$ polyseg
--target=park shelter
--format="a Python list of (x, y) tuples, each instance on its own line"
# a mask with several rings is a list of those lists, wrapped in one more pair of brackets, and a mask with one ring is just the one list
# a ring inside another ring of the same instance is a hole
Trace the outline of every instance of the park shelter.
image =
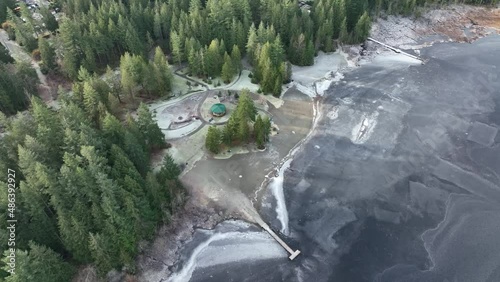
[(226, 113), (226, 107), (225, 105), (221, 103), (219, 103), (212, 105), (212, 107), (210, 109), (212, 115), (216, 117), (220, 117), (225, 115)]

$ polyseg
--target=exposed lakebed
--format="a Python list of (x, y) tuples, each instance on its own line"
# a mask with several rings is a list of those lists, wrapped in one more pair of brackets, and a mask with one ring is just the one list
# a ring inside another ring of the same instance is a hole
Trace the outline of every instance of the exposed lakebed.
[[(279, 214), (275, 197), (267, 195), (260, 211), (262, 216), (276, 231), (287, 230), (286, 242), (303, 253), (291, 263), (283, 250), (258, 228), (238, 221), (227, 221), (210, 231), (198, 230), (185, 248), (175, 277), (179, 281), (440, 281), (500, 281), (500, 134), (496, 134), (500, 126), (500, 36), (489, 36), (471, 44), (445, 43), (422, 49), (421, 56), (430, 60), (424, 65), (401, 60), (379, 58), (345, 74), (343, 80), (334, 84), (324, 94), (321, 109), (322, 115), (311, 137), (297, 153), (284, 173), (283, 190), (287, 215)], [(281, 226), (284, 219), (288, 219), (287, 226)]]

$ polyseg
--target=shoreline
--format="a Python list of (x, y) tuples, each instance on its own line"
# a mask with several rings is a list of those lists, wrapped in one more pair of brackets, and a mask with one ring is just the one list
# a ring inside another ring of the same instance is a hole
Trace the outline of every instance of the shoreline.
[[(262, 193), (264, 188), (268, 186), (271, 181), (276, 177), (276, 175), (282, 168), (288, 160), (292, 159), (301, 148), (304, 143), (311, 137), (313, 132), (316, 128), (317, 122), (322, 115), (317, 113), (320, 111), (318, 109), (320, 105), (320, 98), (316, 98), (313, 104), (313, 124), (308, 134), (291, 149), (286, 156), (283, 157), (279, 164), (274, 167), (270, 172), (266, 174), (265, 178), (259, 187), (255, 192), (255, 196), (252, 200), (252, 204), (258, 203), (258, 194)], [(274, 174), (274, 176), (269, 177)]]
[[(227, 159), (217, 157), (204, 154), (195, 163), (191, 162), (187, 168), (182, 172), (181, 180), (189, 194), (184, 207), (173, 215), (171, 224), (161, 227), (151, 243), (145, 242), (141, 247), (140, 254), (136, 260), (138, 268), (137, 278), (141, 281), (147, 281), (165, 279), (171, 276), (178, 269), (182, 250), (184, 244), (193, 238), (195, 231), (199, 229), (212, 230), (219, 224), (227, 220), (241, 220), (256, 226), (257, 208), (243, 186), (238, 189), (227, 189), (227, 187), (238, 187), (227, 183), (218, 183), (219, 187), (208, 187), (211, 179), (197, 179), (193, 176), (200, 175), (197, 170), (203, 171), (202, 167), (211, 162), (210, 168), (224, 163), (233, 164), (228, 167), (222, 167), (222, 170), (240, 170), (238, 163), (264, 158), (270, 164), (259, 167), (257, 174), (271, 175), (277, 168), (271, 163), (283, 146), (287, 147), (287, 133), (292, 139), (292, 143), (301, 134), (299, 128), (297, 132), (291, 130), (289, 125), (282, 122), (288, 118), (283, 114), (291, 105), (296, 107), (305, 103), (312, 105), (308, 109), (311, 113), (311, 123), (307, 130), (307, 134), (300, 138), (277, 162), (281, 165), (292, 157), (294, 152), (302, 145), (306, 137), (311, 135), (313, 127), (318, 119), (317, 114), (320, 104), (318, 99), (310, 99), (307, 95), (302, 93), (297, 97), (299, 91), (292, 89), (284, 89), (284, 102), (277, 107), (268, 100), (268, 105), (275, 118), (280, 120), (278, 123), (279, 135), (273, 135), (272, 140), (263, 152), (250, 150), (247, 154), (236, 154)], [(240, 201), (236, 205), (247, 206), (246, 210), (227, 203), (221, 194), (230, 193), (231, 200)], [(258, 178), (259, 184), (266, 177), (250, 178), (249, 182), (252, 187), (252, 194), (258, 186), (254, 184)], [(227, 171), (222, 171), (221, 175), (225, 177), (226, 182), (229, 176), (233, 181), (236, 177), (227, 175)], [(217, 171), (213, 173), (204, 173), (207, 177), (213, 175), (217, 176)], [(248, 176), (244, 173), (239, 172), (235, 175), (242, 175)], [(286, 121), (291, 124), (295, 121)], [(278, 144), (273, 143), (279, 140)]]
[[(212, 214), (204, 213), (196, 215), (197, 214), (178, 214), (193, 208), (203, 210), (200, 206), (191, 201), (200, 201), (200, 199), (196, 199), (197, 195), (189, 195), (185, 206), (177, 213), (173, 216), (172, 221), (180, 221), (183, 226), (189, 230), (177, 230), (181, 226), (173, 224), (167, 228), (171, 233), (165, 232), (162, 236), (163, 226), (158, 232), (154, 240), (155, 243), (160, 237), (166, 240), (174, 238), (174, 240), (180, 239), (178, 234), (183, 234), (187, 236), (173, 244), (176, 246), (173, 250), (168, 248), (161, 251), (171, 253), (170, 263), (172, 262), (168, 267), (168, 273), (162, 273), (161, 277), (170, 277), (173, 272), (172, 268), (179, 263), (180, 251), (184, 243), (192, 239), (194, 232), (198, 229), (213, 229), (222, 222), (231, 219), (236, 219), (246, 221), (252, 224), (256, 224), (232, 212), (226, 214), (221, 210), (217, 211), (216, 205), (207, 207), (206, 211), (215, 212)], [(291, 159), (292, 163), (295, 155), (299, 152), (301, 148), (311, 137), (315, 129), (318, 122), (323, 115), (321, 111), (321, 95), (317, 94), (316, 81), (310, 86), (317, 95), (313, 98), (313, 121), (308, 133), (299, 142), (295, 144), (281, 160), (266, 173), (264, 178), (254, 193), (254, 197), (250, 199), (252, 205), (257, 209), (256, 205), (261, 197), (264, 190), (275, 177), (272, 175), (280, 171), (284, 164)], [(360, 63), (369, 62), (380, 56), (393, 53), (380, 46), (378, 46), (368, 43), (365, 49), (358, 46), (346, 46), (339, 48), (339, 52), (345, 54), (347, 66), (336, 71), (342, 75), (342, 74), (358, 67)], [(424, 44), (412, 45), (416, 48), (410, 50), (419, 50), (437, 43), (450, 41), (441, 41), (437, 40)], [(437, 12), (448, 11), (457, 7), (456, 4), (445, 8), (426, 12), (431, 14)], [(332, 78), (324, 78), (324, 81), (329, 81), (327, 89), (334, 83), (337, 76), (336, 75)], [(141, 250), (139, 257), (143, 256), (143, 251), (148, 250), (154, 250), (154, 243), (150, 243), (148, 247)], [(201, 226), (199, 225), (182, 224), (186, 218), (191, 222), (201, 222)], [(381, 30), (380, 25), (386, 24), (383, 21), (377, 20), (375, 29)], [(480, 34), (474, 39), (475, 41), (492, 33)], [(467, 9), (476, 10), (480, 10), (485, 8), (466, 6)], [(400, 48), (408, 43), (404, 42), (393, 46)], [(394, 19), (404, 19), (413, 20), (401, 17), (394, 17)], [(424, 34), (420, 34), (420, 39), (428, 35)], [(450, 21), (454, 18), (450, 16), (447, 20)], [(376, 38), (384, 43), (384, 39)], [(390, 41), (390, 36), (384, 38)], [(197, 163), (191, 165), (196, 168)], [(375, 31), (375, 36), (380, 34)], [(301, 92), (305, 95), (310, 96), (309, 94)], [(465, 5), (457, 5), (461, 8)], [(188, 216), (196, 216), (192, 219)], [(191, 233), (188, 236), (186, 231)], [(462, 41), (452, 41), (455, 42), (464, 42)], [(388, 27), (394, 24), (390, 23)], [(308, 86), (301, 85), (307, 88)], [(203, 217), (206, 221), (200, 218)]]

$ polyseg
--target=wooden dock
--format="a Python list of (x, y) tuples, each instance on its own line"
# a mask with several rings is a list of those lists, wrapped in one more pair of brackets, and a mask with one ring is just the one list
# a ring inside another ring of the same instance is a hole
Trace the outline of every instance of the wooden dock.
[(286, 251), (290, 254), (289, 259), (292, 260), (296, 258), (301, 252), (298, 250), (293, 251), (293, 249), (288, 246), (265, 222), (261, 221), (258, 221), (259, 225), (271, 235)]

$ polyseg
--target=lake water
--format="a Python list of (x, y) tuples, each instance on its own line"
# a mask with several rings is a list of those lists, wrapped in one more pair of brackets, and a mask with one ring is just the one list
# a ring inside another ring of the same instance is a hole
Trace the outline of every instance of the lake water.
[[(287, 215), (277, 214), (276, 203), (272, 196), (261, 210), (262, 216), (277, 231), (286, 230), (287, 236), (281, 236), (295, 249), (300, 249), (303, 253), (291, 263), (284, 250), (257, 227), (238, 221), (228, 221), (209, 231), (198, 231), (184, 249), (180, 270), (174, 278), (178, 281), (337, 281), (500, 281), (500, 133), (500, 36), (490, 36), (471, 44), (441, 43), (421, 51), (421, 56), (430, 60), (424, 65), (414, 64), (398, 57), (379, 58), (346, 74), (342, 81), (331, 86), (325, 95), (322, 108), (323, 114), (312, 137), (297, 154), (284, 174), (283, 187)], [(287, 226), (282, 226), (282, 220), (287, 220)]]

